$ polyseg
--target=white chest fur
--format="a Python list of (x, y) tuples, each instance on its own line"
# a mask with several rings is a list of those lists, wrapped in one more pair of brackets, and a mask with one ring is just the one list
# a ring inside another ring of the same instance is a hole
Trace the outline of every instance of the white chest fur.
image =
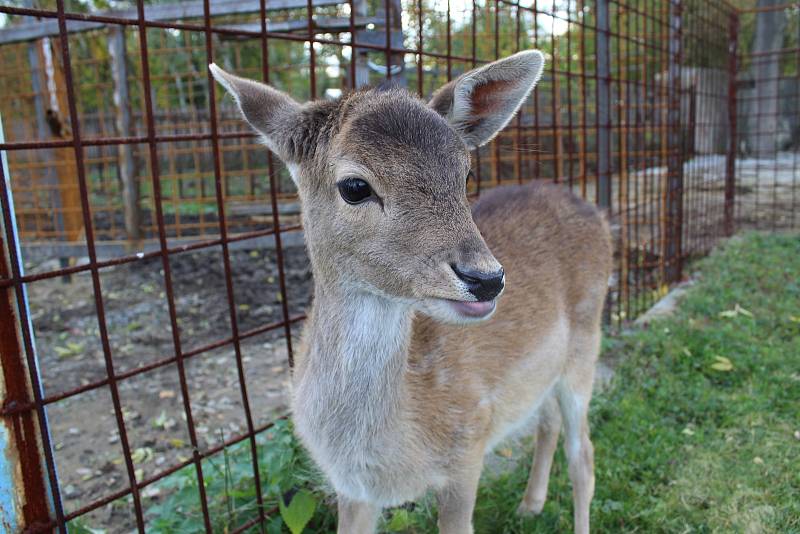
[(307, 367), (296, 383), (293, 396), (293, 409), (296, 428), (312, 456), (329, 478), (336, 491), (353, 499), (394, 505), (416, 497), (435, 481), (412, 461), (417, 456), (413, 422), (407, 420), (401, 407), (406, 403), (404, 381), (412, 313), (405, 307), (375, 296), (361, 294), (342, 299), (337, 297), (338, 306), (332, 308), (317, 294), (316, 310), (324, 310), (326, 314), (313, 313), (308, 340)]

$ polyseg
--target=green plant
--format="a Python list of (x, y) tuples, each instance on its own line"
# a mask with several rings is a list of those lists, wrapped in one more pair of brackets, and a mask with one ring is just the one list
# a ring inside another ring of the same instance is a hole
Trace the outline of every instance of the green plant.
[[(264, 512), (268, 517), (268, 532), (285, 532), (286, 528), (294, 534), (301, 532), (307, 527), (317, 529), (333, 525), (333, 516), (325, 509), (314, 514), (318, 504), (326, 499), (326, 493), (312, 482), (322, 479), (293, 435), (290, 421), (281, 419), (255, 439)], [(214, 531), (226, 532), (236, 528), (259, 513), (250, 442), (245, 441), (224, 449), (219, 455), (206, 459), (202, 463), (207, 501)], [(163, 496), (160, 502), (147, 508), (148, 527), (154, 532), (172, 532), (191, 533), (204, 531), (195, 466), (189, 465), (158, 483), (159, 494)]]

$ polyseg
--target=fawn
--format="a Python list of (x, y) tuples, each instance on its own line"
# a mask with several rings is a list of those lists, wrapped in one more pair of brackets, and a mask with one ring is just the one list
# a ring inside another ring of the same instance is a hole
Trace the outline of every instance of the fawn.
[(484, 455), (513, 430), (538, 415), (535, 458), (519, 513), (539, 514), (546, 498), (549, 473), (562, 421), (574, 499), (575, 532), (588, 533), (590, 501), (594, 491), (593, 450), (586, 421), (601, 333), (601, 316), (611, 268), (611, 239), (605, 218), (594, 208), (556, 186), (534, 185), (497, 188), (483, 193), (471, 211), (465, 192), (472, 150), (488, 142), (511, 120), (541, 75), (544, 59), (540, 51), (524, 51), (466, 73), (442, 87), (427, 104), (401, 88), (377, 88), (353, 91), (337, 100), (299, 104), (284, 93), (261, 83), (233, 76), (211, 64), (212, 75), (233, 95), (245, 119), (287, 166), (299, 191), (306, 242), (314, 276), (314, 295), (293, 375), (292, 411), (297, 434), (334, 487), (338, 498), (338, 532), (347, 534), (374, 533), (381, 509), (417, 499), (430, 488), (438, 494), (440, 533), (472, 533), (472, 516)]

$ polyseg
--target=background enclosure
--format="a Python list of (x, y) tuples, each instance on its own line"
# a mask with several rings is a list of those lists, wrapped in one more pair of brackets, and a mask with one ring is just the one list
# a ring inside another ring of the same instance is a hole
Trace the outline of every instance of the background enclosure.
[(233, 103), (213, 82), (205, 66), (212, 61), (242, 76), (265, 80), (301, 100), (337, 97), (341, 92), (389, 78), (426, 98), (438, 87), (471, 68), (522, 49), (538, 48), (547, 54), (546, 74), (519, 114), (493, 142), (474, 153), (470, 196), (503, 183), (552, 180), (607, 209), (616, 235), (616, 263), (606, 321), (615, 328), (636, 317), (683, 277), (684, 264), (739, 228), (792, 229), (800, 225), (800, 9), (794, 4), (685, 0), (415, 0), (207, 0), (203, 2), (5, 2), (0, 8), (0, 113), (2, 124), (2, 316), (16, 319), (0, 332), (5, 389), (2, 412), (20, 468), (17, 482), (26, 503), (17, 520), (37, 533), (78, 519), (126, 530), (147, 528), (158, 481), (189, 465), (195, 469), (206, 526), (212, 527), (202, 473), (233, 444), (249, 446), (257, 498), (253, 514), (230, 528), (237, 532), (265, 523), (274, 509), (259, 480), (259, 439), (281, 411), (293, 340), (310, 292), (296, 193), (284, 167), (262, 147), (239, 119)]

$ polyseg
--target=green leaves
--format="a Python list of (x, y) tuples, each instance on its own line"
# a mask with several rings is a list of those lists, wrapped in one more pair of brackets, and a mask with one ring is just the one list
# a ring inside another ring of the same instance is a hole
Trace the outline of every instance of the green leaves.
[(282, 497), (279, 501), (279, 507), (282, 519), (293, 534), (298, 534), (302, 533), (305, 527), (312, 518), (318, 502), (316, 497), (309, 490), (301, 489), (293, 497), (289, 506), (285, 505)]
[(407, 531), (411, 524), (411, 519), (407, 510), (402, 508), (394, 511), (391, 519), (386, 526), (387, 530), (391, 532), (400, 532)]

